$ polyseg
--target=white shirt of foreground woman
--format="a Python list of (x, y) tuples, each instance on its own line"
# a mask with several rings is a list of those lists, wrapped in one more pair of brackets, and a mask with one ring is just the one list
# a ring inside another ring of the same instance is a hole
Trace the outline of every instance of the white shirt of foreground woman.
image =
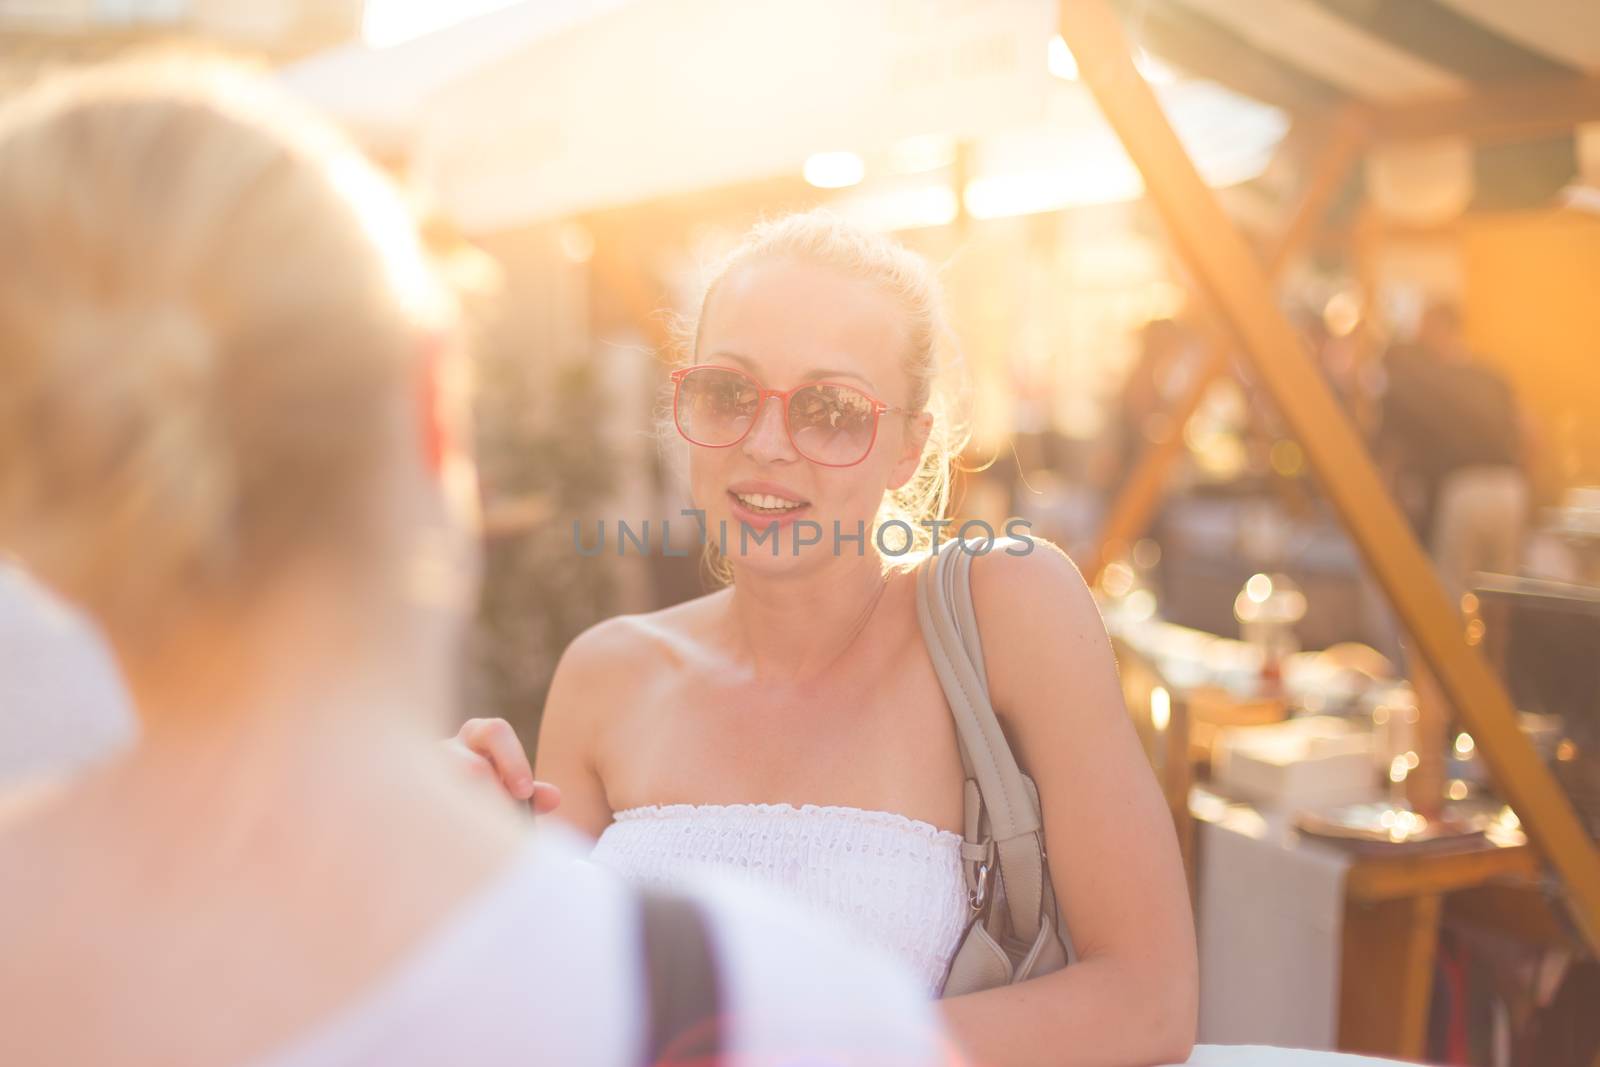
[[(513, 867), (469, 901), (381, 984), (324, 1027), (249, 1067), (341, 1067), (400, 1064), (416, 1067), (455, 1067), (462, 1064), (638, 1065), (648, 1007), (638, 976), (639, 910), (635, 892), (583, 857), (584, 842), (558, 826), (542, 830)], [(834, 932), (762, 894), (726, 880), (702, 879), (685, 891), (708, 918), (722, 1005), (727, 1067), (798, 1063), (846, 1067), (932, 1067), (960, 1062), (942, 1044), (932, 1012), (891, 961), (852, 949)]]

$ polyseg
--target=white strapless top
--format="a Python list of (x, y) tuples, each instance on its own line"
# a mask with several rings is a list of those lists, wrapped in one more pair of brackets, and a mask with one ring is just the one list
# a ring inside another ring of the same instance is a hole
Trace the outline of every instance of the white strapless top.
[(864, 941), (876, 945), (909, 964), (930, 994), (937, 994), (970, 913), (960, 861), (961, 836), (897, 814), (836, 806), (769, 804), (649, 806), (618, 811), (594, 848), (593, 859), (634, 883), (671, 888), (683, 882), (698, 867), (738, 870), (842, 921)]

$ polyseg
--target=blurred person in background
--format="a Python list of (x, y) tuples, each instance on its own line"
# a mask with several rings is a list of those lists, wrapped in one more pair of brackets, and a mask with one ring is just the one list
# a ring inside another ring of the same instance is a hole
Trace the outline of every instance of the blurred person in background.
[(1457, 307), (1438, 302), (1425, 309), (1413, 342), (1396, 346), (1386, 355), (1386, 379), (1376, 451), (1419, 538), (1429, 547), (1447, 587), (1457, 596), (1470, 587), (1475, 571), (1516, 572), (1529, 505), (1528, 463), (1531, 427), (1506, 379), (1468, 351)]
[(1204, 369), (1204, 351), (1188, 326), (1175, 319), (1158, 317), (1144, 324), (1138, 331), (1137, 352), (1126, 381), (1117, 394), (1107, 426), (1101, 434), (1090, 470), (1091, 481), (1106, 494), (1114, 497), (1137, 466), (1149, 446), (1182, 431), (1182, 427), (1173, 425), (1173, 414)]
[(113, 760), (9, 794), (0, 817), (0, 1064), (180, 1065), (635, 1064), (652, 1061), (684, 1024), (740, 1062), (933, 1063), (943, 1058), (932, 1010), (901, 971), (733, 885), (708, 885), (683, 898), (639, 895), (586, 860), (565, 830), (529, 834), (526, 817), (442, 758), (436, 738), (450, 719), (460, 635), (476, 586), (475, 477), (464, 442), (458, 308), (433, 271), (394, 189), (338, 136), (234, 71), (176, 61), (79, 74), (12, 100), (0, 114), (0, 538), (37, 577), (87, 612), (109, 640), (142, 724), (139, 742)]
[[(562, 656), (547, 700), (537, 752), (537, 777), (560, 788), (562, 815), (597, 840), (595, 859), (643, 885), (673, 886), (706, 866), (730, 868), (784, 888), (912, 964), (930, 996), (939, 993), (971, 913), (963, 866), (963, 768), (952, 714), (919, 628), (913, 568), (891, 557), (903, 521), (918, 550), (931, 547), (927, 522), (945, 515), (955, 431), (941, 290), (927, 262), (899, 244), (819, 212), (776, 219), (755, 229), (715, 275), (675, 380), (676, 429), (688, 442), (688, 478), (725, 589), (654, 613), (613, 618), (583, 633)], [(972, 560), (973, 595), (991, 698), (1020, 762), (1038, 784), (1054, 886), (1077, 958), (1068, 967), (1026, 981), (940, 1001), (955, 1036), (982, 1064), (1150, 1064), (1187, 1060), (1196, 1034), (1197, 970), (1192, 914), (1173, 824), (1126, 710), (1106, 632), (1093, 597), (1069, 558), (1039, 541), (1024, 555), (995, 549)], [(508, 724), (474, 720), (456, 740), (495, 766), (514, 795), (526, 797), (534, 776)], [(803, 518), (825, 532), (803, 549), (792, 535)], [(772, 524), (779, 542), (746, 544), (743, 532)]]

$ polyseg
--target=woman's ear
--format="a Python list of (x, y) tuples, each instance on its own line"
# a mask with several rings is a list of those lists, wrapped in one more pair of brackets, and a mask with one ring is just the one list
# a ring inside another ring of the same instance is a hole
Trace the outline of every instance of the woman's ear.
[(924, 410), (908, 420), (904, 448), (891, 472), (888, 489), (896, 490), (905, 485), (916, 473), (921, 464), (921, 459), (933, 426), (933, 416)]

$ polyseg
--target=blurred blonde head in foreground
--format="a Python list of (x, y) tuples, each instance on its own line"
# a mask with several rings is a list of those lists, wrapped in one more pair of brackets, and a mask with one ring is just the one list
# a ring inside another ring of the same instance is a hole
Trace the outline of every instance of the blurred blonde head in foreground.
[[(0, 1063), (235, 1063), (305, 1029), (380, 975), (521, 847), (524, 825), (513, 810), (440, 758), (476, 557), (470, 505), (471, 464), (455, 444), (457, 310), (396, 190), (344, 140), (248, 74), (205, 61), (163, 60), (80, 73), (30, 92), (0, 110), (0, 542), (99, 621), (111, 641), (142, 723), (137, 744), (88, 768), (0, 797), (1, 1001), (14, 1009), (0, 1033)], [(44, 698), (21, 712), (51, 718)]]
[(334, 131), (274, 95), (250, 75), (212, 61), (168, 59), (125, 64), (57, 80), (0, 109), (0, 490), (0, 536), (36, 573), (99, 618), (124, 658), (156, 657), (174, 633), (263, 603), (263, 593), (295, 587), (294, 575), (440, 594), (466, 557), (437, 485), (453, 454), (451, 405), (442, 401), (456, 315), (453, 300), (432, 269), (402, 201), (386, 179)]

